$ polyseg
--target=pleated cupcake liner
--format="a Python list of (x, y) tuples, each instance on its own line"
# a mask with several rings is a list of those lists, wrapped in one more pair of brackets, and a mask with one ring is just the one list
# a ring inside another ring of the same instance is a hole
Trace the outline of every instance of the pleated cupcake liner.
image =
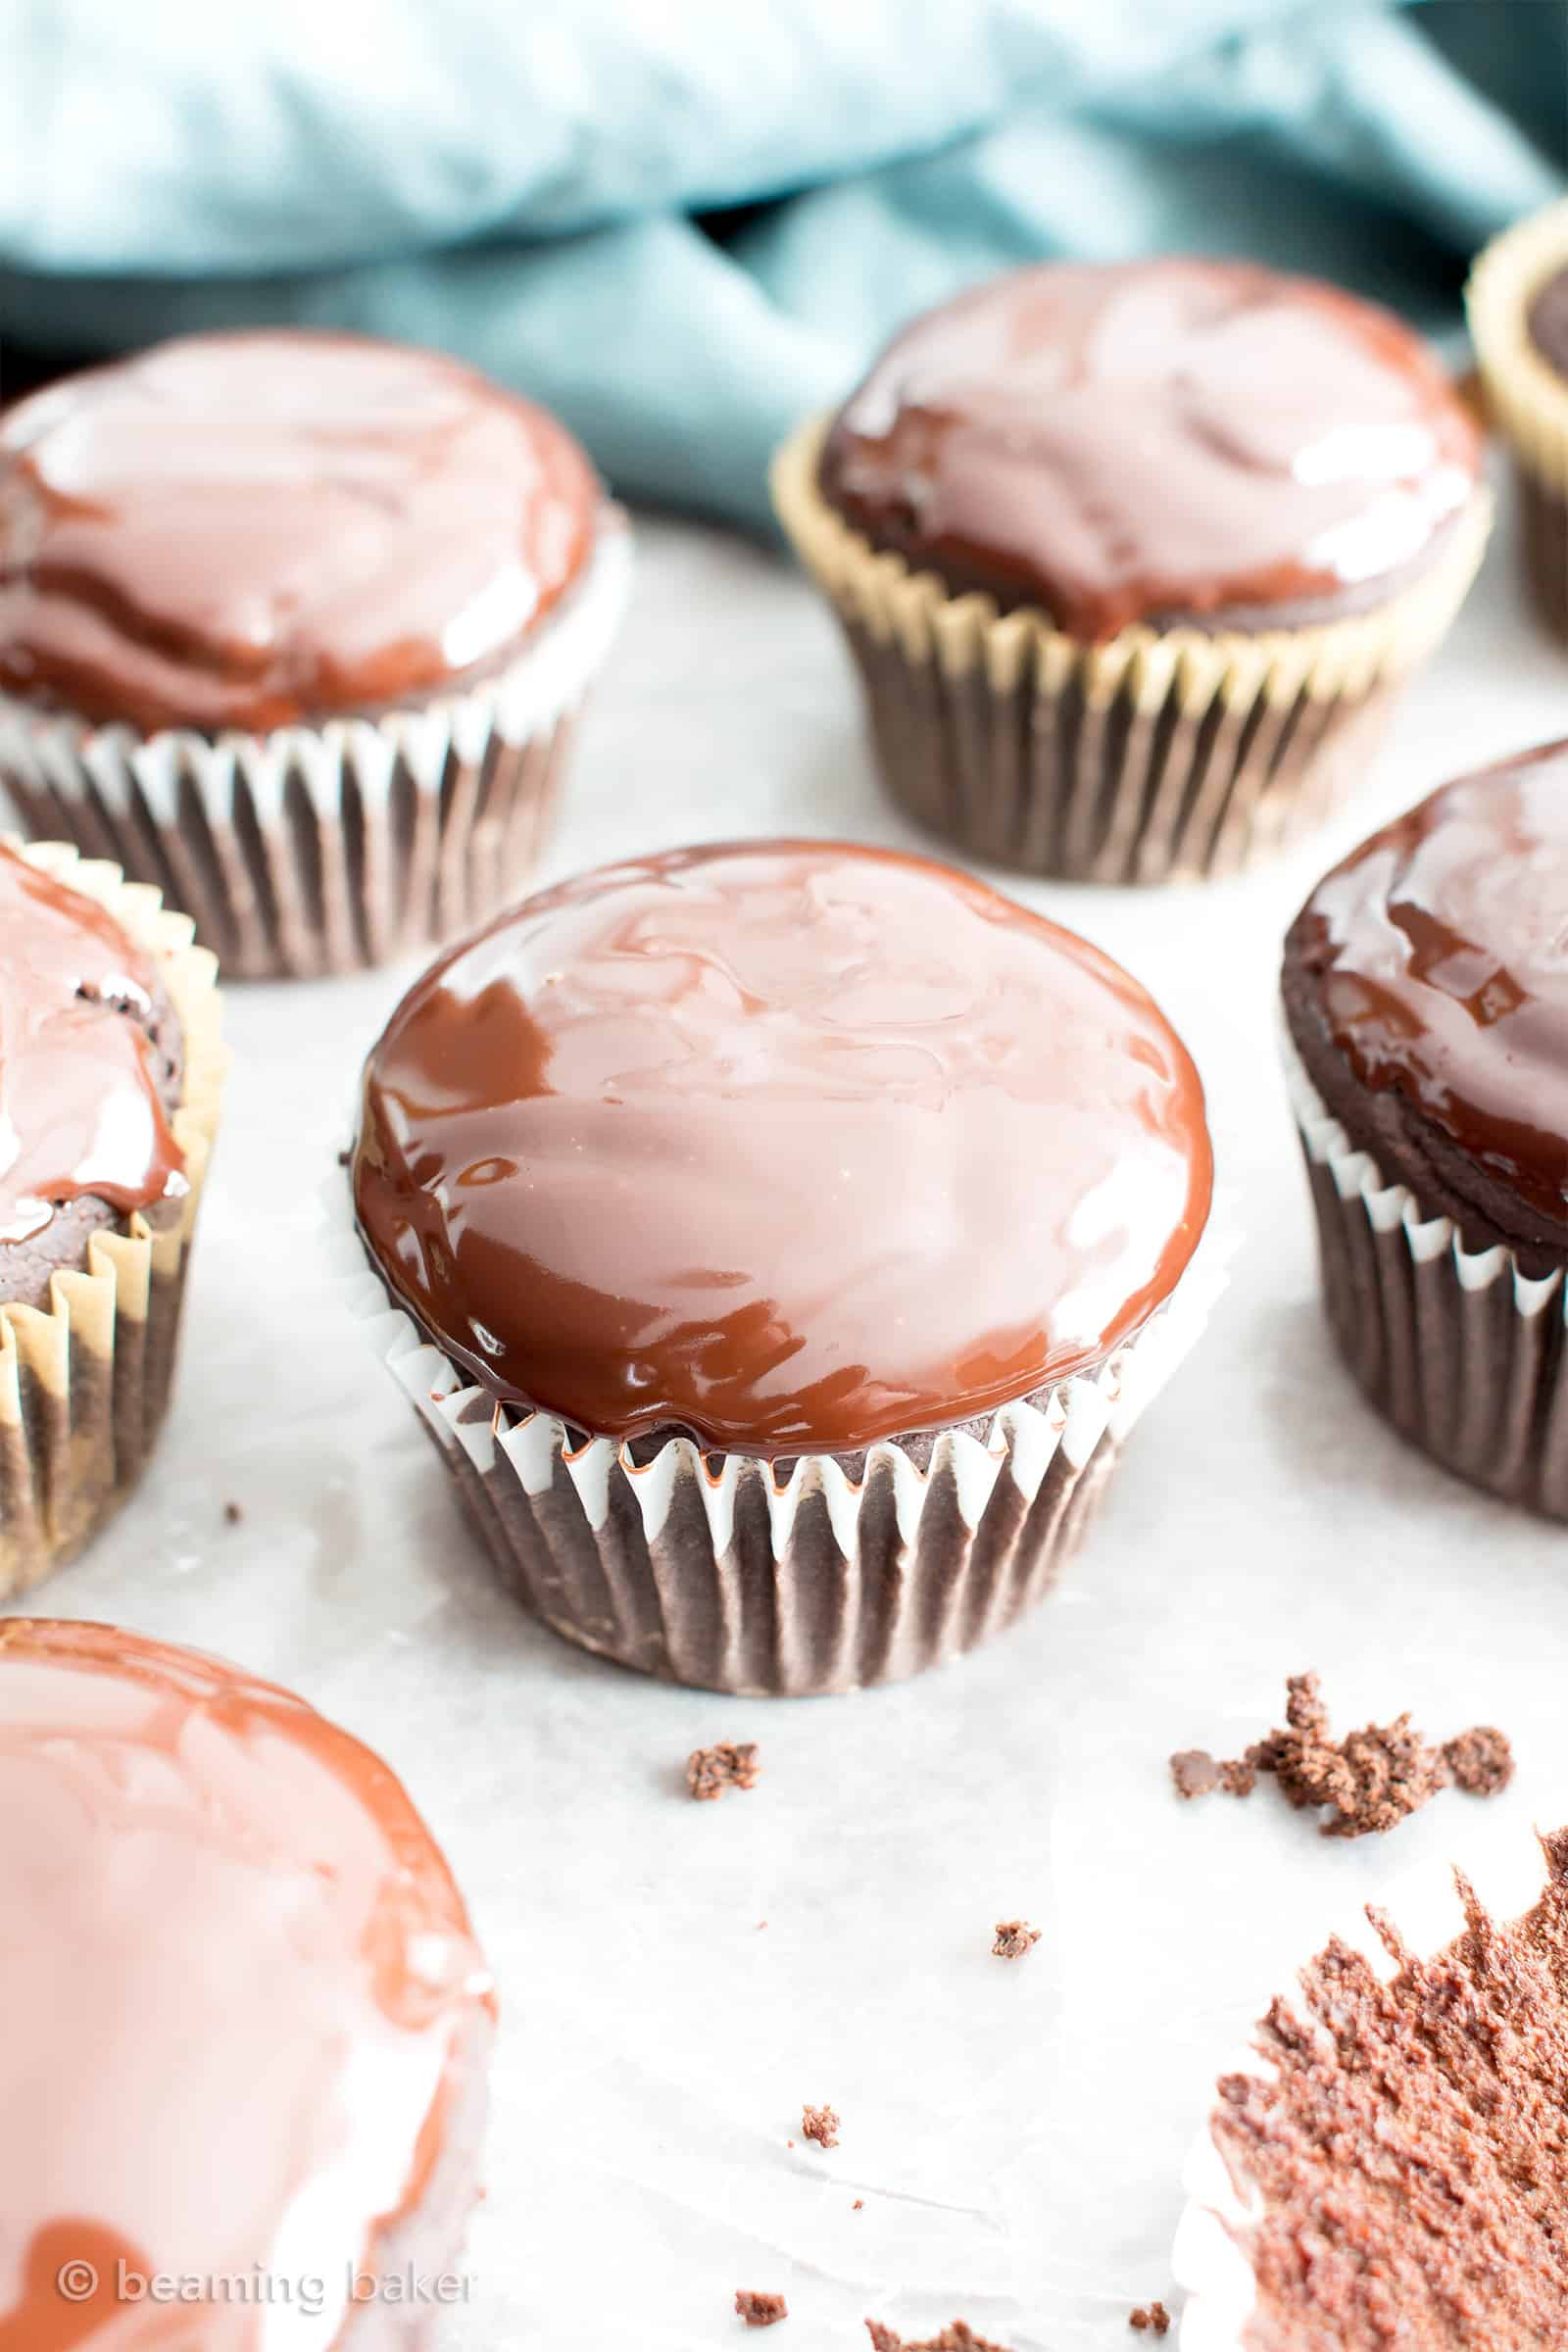
[(1038, 875), (1124, 884), (1201, 878), (1239, 869), (1320, 822), (1363, 771), (1395, 690), (1445, 635), (1477, 571), (1491, 524), (1491, 495), (1479, 489), (1452, 527), (1448, 543), (1413, 583), (1369, 612), (1315, 626), (1253, 633), (1131, 626), (1102, 646), (1073, 640), (1035, 609), (1001, 614), (989, 595), (951, 595), (932, 571), (911, 573), (901, 556), (876, 552), (823, 499), (816, 478), (826, 422), (808, 421), (776, 455), (772, 474), (773, 504), (803, 563), (832, 603), (862, 681), (874, 751), (885, 789), (918, 823), (979, 858)]
[(167, 1409), (174, 1368), (186, 1273), (207, 1164), (218, 1127), (225, 1060), (215, 957), (193, 944), (190, 918), (164, 910), (157, 890), (123, 880), (117, 866), (80, 858), (73, 846), (43, 842), (20, 850), (28, 862), (103, 906), (135, 943), (154, 957), (184, 1035), (183, 1097), (171, 1121), (189, 1186), (175, 1220), (156, 1230), (134, 1214), (125, 1233), (102, 1232), (88, 1237), (85, 1267), (53, 1272), (47, 1307), (0, 1303), (0, 1598), (15, 1598), (78, 1552), (133, 1489), (153, 1450)]
[(631, 536), (617, 509), (607, 512), (587, 573), (510, 666), (472, 689), (373, 717), (350, 717), (258, 734), (94, 725), (0, 694), (0, 782), (25, 833), (65, 837), (184, 906), (228, 977), (314, 977), (352, 971), (433, 947), (515, 897), (533, 868), (550, 823), (577, 711), (625, 612), (631, 573)]
[(1426, 1209), (1405, 1185), (1387, 1185), (1377, 1163), (1326, 1109), (1287, 1036), (1282, 1047), (1318, 1225), (1320, 1266), (1328, 1320), (1342, 1355), (1369, 1401), (1407, 1441), (1467, 1482), (1553, 1518), (1568, 1519), (1568, 1294), (1560, 1270), (1538, 1279), (1525, 1274), (1506, 1245), (1467, 1251), (1453, 1220)]
[(1226, 1240), (1206, 1234), (1175, 1292), (1132, 1339), (1101, 1364), (969, 1427), (942, 1431), (915, 1454), (891, 1441), (854, 1454), (770, 1458), (706, 1453), (686, 1436), (627, 1444), (575, 1432), (550, 1413), (513, 1414), (423, 1337), (350, 1230), (338, 1230), (339, 1270), (368, 1342), (416, 1409), (504, 1585), (537, 1617), (567, 1640), (628, 1667), (684, 1685), (740, 1693), (808, 1695), (902, 1680), (959, 1655), (1010, 1623), (1050, 1590), (1078, 1544), (1127, 1433), (1199, 1336), (1225, 1277)]
[[(1262, 2339), (1255, 2333), (1256, 2282), (1248, 2244), (1267, 2213), (1266, 2199), (1224, 2131), (1224, 2110), (1217, 2105), (1191, 2141), (1182, 2172), (1183, 2205), (1172, 2248), (1172, 2276), (1184, 2299), (1179, 2328), (1180, 2352), (1257, 2352)], [(1377, 1900), (1330, 1921), (1321, 1945), (1335, 1937), (1360, 1954), (1385, 1984), (1395, 1977), (1396, 1964), (1373, 1925), (1373, 1913), (1391, 1920), (1411, 1954), (1430, 1960), (1464, 1934), (1468, 1922), (1453, 1869), (1431, 1865), (1411, 1868), (1395, 1879)], [(1492, 1917), (1509, 1922), (1530, 1912), (1546, 1891), (1546, 1868), (1539, 1835), (1523, 1821), (1489, 1831), (1483, 1867), (1467, 1878)], [(1241, 2075), (1266, 2086), (1278, 2081), (1278, 2070), (1257, 2045), (1249, 2042), (1216, 2071), (1219, 2082)], [(1294, 1983), (1280, 1988), (1280, 1997), (1303, 2024), (1307, 2022), (1300, 1986)]]
[(1568, 640), (1568, 384), (1536, 348), (1529, 334), (1528, 314), (1536, 293), (1568, 260), (1568, 201), (1562, 201), (1518, 223), (1494, 240), (1477, 260), (1466, 290), (1468, 319), (1491, 417), (1510, 448), (1520, 496), (1526, 574), (1543, 616), (1558, 635)]

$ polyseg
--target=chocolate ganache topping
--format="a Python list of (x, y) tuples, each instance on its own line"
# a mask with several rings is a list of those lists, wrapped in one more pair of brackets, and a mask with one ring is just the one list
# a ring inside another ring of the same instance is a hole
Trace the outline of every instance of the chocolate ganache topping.
[(1353, 1136), (1379, 1157), (1387, 1182), (1407, 1182), (1427, 1212), (1458, 1215), (1472, 1241), (1568, 1248), (1568, 746), (1565, 740), (1453, 782), (1371, 838), (1317, 886), (1287, 942), (1285, 985), (1289, 1024), (1314, 1083)]
[(549, 1408), (574, 1427), (622, 1438), (679, 1427), (711, 1448), (762, 1454), (851, 1449), (969, 1420), (1104, 1357), (1169, 1295), (1199, 1240), (1208, 1208), (1212, 1164), (1200, 1081), (1186, 1052), (1144, 990), (1095, 948), (964, 875), (923, 859), (843, 845), (784, 841), (699, 848), (607, 868), (535, 897), (448, 955), (406, 997), (368, 1061), (352, 1177), (362, 1236), (384, 1276), (438, 1344), (507, 1403)]
[(259, 731), (332, 714), (373, 710), (482, 675), (514, 650), (584, 567), (600, 498), (588, 459), (552, 416), (442, 355), (348, 335), (281, 331), (194, 336), (71, 379), (23, 401), (0, 421), (0, 689), (102, 722)]
[(1121, 266), (1043, 265), (999, 277), (918, 319), (896, 338), (834, 421), (820, 466), (824, 497), (876, 547), (939, 573), (951, 590), (984, 589), (1005, 608), (1038, 604), (1071, 636), (1098, 641), (1138, 620), (1202, 619), (1243, 628), (1316, 619), (1371, 602), (1425, 557), (1477, 486), (1480, 434), (1430, 350), (1395, 317), (1332, 286), (1237, 262), (1174, 259)]
[[(216, 1661), (102, 1626), (11, 1619), (0, 1625), (0, 1857), (10, 2028), (0, 2064), (0, 2345), (4, 2352), (55, 2352), (95, 2343), (249, 2352), (274, 2340), (265, 2285), (319, 2281), (323, 2302), (312, 2345), (344, 2341), (352, 2275), (375, 2261), (382, 2230), (415, 2211), (441, 2163), (468, 2031), (488, 2039), (489, 1982), (448, 1869), (397, 1781), (376, 1758), (296, 1697)], [(121, 2277), (216, 2281), (200, 2310), (119, 2286)]]
[(64, 886), (13, 852), (0, 851), (0, 1244), (24, 1244), (47, 1225), (59, 1204), (86, 1200), (105, 1202), (121, 1216), (172, 1199), (184, 1190), (183, 1157), (170, 1127), (170, 1061), (156, 1053), (150, 1030), (172, 1019), (151, 962), (97, 902)]

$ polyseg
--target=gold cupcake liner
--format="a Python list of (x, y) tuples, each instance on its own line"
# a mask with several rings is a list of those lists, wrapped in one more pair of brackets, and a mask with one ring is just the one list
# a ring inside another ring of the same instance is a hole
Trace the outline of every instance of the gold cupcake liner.
[(1568, 199), (1523, 220), (1492, 241), (1476, 262), (1465, 293), (1468, 318), (1490, 416), (1511, 450), (1520, 493), (1526, 571), (1543, 615), (1558, 634), (1568, 639), (1568, 384), (1533, 345), (1527, 325), (1531, 302), (1544, 283), (1568, 262)]
[(631, 1668), (692, 1687), (741, 1693), (807, 1696), (901, 1680), (956, 1657), (1008, 1625), (1050, 1590), (1079, 1543), (1127, 1433), (1200, 1334), (1223, 1280), (1224, 1245), (1207, 1236), (1171, 1298), (1108, 1361), (974, 1426), (940, 1432), (924, 1459), (889, 1441), (851, 1457), (761, 1458), (707, 1454), (683, 1436), (646, 1446), (577, 1434), (550, 1413), (511, 1414), (420, 1334), (351, 1234), (340, 1263), (368, 1341), (416, 1408), (503, 1582), (529, 1610), (568, 1641)]
[(105, 857), (189, 910), (201, 941), (218, 955), (225, 977), (313, 977), (357, 970), (441, 943), (516, 896), (535, 863), (550, 822), (576, 713), (623, 614), (630, 582), (630, 533), (616, 510), (602, 526), (588, 575), (510, 669), (471, 691), (405, 710), (256, 735), (97, 726), (0, 695), (0, 781), (27, 834), (69, 838), (88, 857)]
[(1430, 1212), (1404, 1185), (1387, 1185), (1377, 1163), (1327, 1111), (1288, 1037), (1284, 1046), (1287, 1075), (1317, 1219), (1321, 1273), (1328, 1321), (1343, 1358), (1371, 1404), (1406, 1441), (1472, 1485), (1555, 1519), (1568, 1519), (1568, 1290), (1561, 1272), (1532, 1279), (1505, 1245), (1469, 1252), (1452, 1219)]
[(806, 422), (775, 456), (771, 479), (776, 512), (802, 562), (832, 602), (864, 686), (873, 744), (886, 790), (922, 825), (976, 857), (1033, 874), (1112, 883), (1152, 883), (1231, 872), (1318, 822), (1363, 768), (1391, 692), (1441, 641), (1476, 574), (1491, 524), (1491, 498), (1482, 488), (1457, 519), (1443, 554), (1409, 586), (1372, 611), (1310, 627), (1252, 633), (1130, 627), (1102, 646), (1068, 637), (1036, 609), (1002, 614), (986, 594), (951, 595), (937, 576), (874, 550), (823, 499), (815, 477), (827, 420)]
[(184, 1158), (189, 1188), (175, 1220), (156, 1231), (134, 1214), (125, 1233), (98, 1232), (87, 1239), (85, 1267), (53, 1272), (47, 1308), (0, 1303), (0, 1598), (24, 1593), (79, 1550), (133, 1488), (153, 1448), (170, 1398), (187, 1263), (208, 1161), (218, 1127), (225, 1060), (215, 957), (193, 944), (190, 917), (165, 911), (156, 889), (123, 880), (118, 866), (80, 858), (74, 846), (43, 842), (20, 850), (28, 862), (103, 906), (137, 945), (154, 956), (182, 1029), (185, 1061), (182, 1099), (171, 1122)]

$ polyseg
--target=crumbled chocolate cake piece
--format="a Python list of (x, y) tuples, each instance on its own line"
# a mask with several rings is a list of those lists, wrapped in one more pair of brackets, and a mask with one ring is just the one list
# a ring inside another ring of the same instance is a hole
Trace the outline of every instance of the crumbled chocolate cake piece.
[(731, 1786), (745, 1790), (753, 1788), (760, 1773), (757, 1743), (737, 1743), (725, 1741), (695, 1751), (688, 1758), (687, 1783), (691, 1797), (699, 1801), (715, 1800)]
[(867, 2319), (865, 2323), (874, 2352), (1007, 2352), (1007, 2348), (978, 2335), (964, 2321), (954, 2321), (934, 2336), (916, 2341), (902, 2338), (897, 2331), (879, 2321)]
[(239, 1524), (243, 1517), (242, 1507), (237, 1501), (229, 1500), (223, 1504), (223, 1517), (226, 1524), (232, 1526)]
[(858, 2212), (863, 2210), (863, 2199), (858, 2197), (854, 2202), (852, 2210)]
[(1489, 1797), (1505, 1789), (1513, 1778), (1514, 1762), (1508, 1738), (1493, 1726), (1476, 1726), (1446, 1743), (1443, 1752), (1455, 1786), (1466, 1793)]
[(801, 2130), (804, 2137), (814, 2142), (825, 2150), (837, 2146), (840, 2117), (830, 2105), (815, 2106), (804, 2105)]
[(1007, 1960), (1022, 1958), (1041, 1938), (1041, 1932), (1033, 1929), (1026, 1921), (1016, 1920), (996, 1923), (995, 1937), (992, 1947), (993, 1956)]
[(760, 2328), (772, 2327), (788, 2317), (787, 2302), (782, 2294), (751, 2290), (736, 2290), (735, 2311), (744, 2321), (748, 2328)]
[(1170, 2314), (1162, 2302), (1155, 2300), (1149, 2305), (1134, 2308), (1129, 2317), (1129, 2326), (1134, 2331), (1151, 2332), (1161, 2337), (1168, 2332), (1171, 2323)]
[(1368, 1913), (1396, 1973), (1386, 1984), (1363, 1954), (1335, 1939), (1301, 1971), (1298, 2005), (1276, 2000), (1258, 2031), (1257, 2046), (1272, 2076), (1240, 2073), (1222, 2080), (1211, 2130), (1224, 2161), (1258, 2217), (1236, 2236), (1255, 2278), (1250, 2342), (1378, 2352), (1408, 2343), (1429, 2352), (1508, 2352), (1568, 2342), (1568, 1830), (1544, 1840), (1546, 1882), (1536, 1907), (1515, 1922), (1495, 1922), (1459, 1878), (1464, 1930), (1433, 1958), (1417, 1957), (1381, 1913)]
[(1219, 1785), (1222, 1768), (1207, 1751), (1197, 1749), (1175, 1753), (1169, 1758), (1170, 1771), (1178, 1795), (1185, 1799), (1191, 1799), (1209, 1792)]
[(1479, 1727), (1439, 1748), (1430, 1744), (1405, 1713), (1387, 1726), (1369, 1725), (1335, 1741), (1315, 1673), (1287, 1678), (1286, 1724), (1247, 1749), (1242, 1758), (1217, 1762), (1201, 1750), (1186, 1751), (1169, 1759), (1180, 1795), (1191, 1799), (1217, 1787), (1237, 1798), (1250, 1795), (1260, 1775), (1271, 1775), (1296, 1809), (1328, 1809), (1321, 1834), (1340, 1838), (1386, 1833), (1452, 1782), (1468, 1792), (1490, 1796), (1508, 1785), (1513, 1763), (1505, 1737), (1490, 1727)]

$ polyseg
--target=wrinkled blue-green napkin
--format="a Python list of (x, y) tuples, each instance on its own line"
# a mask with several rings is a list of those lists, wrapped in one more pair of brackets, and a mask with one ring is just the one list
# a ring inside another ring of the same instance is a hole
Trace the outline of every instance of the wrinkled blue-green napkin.
[(234, 0), (205, 11), (180, 0), (12, 0), (0, 87), (0, 336), (78, 357), (210, 322), (338, 322), (449, 347), (564, 414), (619, 490), (756, 522), (764, 518), (766, 455), (801, 411), (840, 395), (895, 322), (982, 272), (1046, 254), (1107, 258), (1171, 248), (1244, 251), (1350, 281), (1438, 327), (1454, 322), (1464, 260), (1494, 229), (1568, 185), (1568, 8), (1552, 0)]

